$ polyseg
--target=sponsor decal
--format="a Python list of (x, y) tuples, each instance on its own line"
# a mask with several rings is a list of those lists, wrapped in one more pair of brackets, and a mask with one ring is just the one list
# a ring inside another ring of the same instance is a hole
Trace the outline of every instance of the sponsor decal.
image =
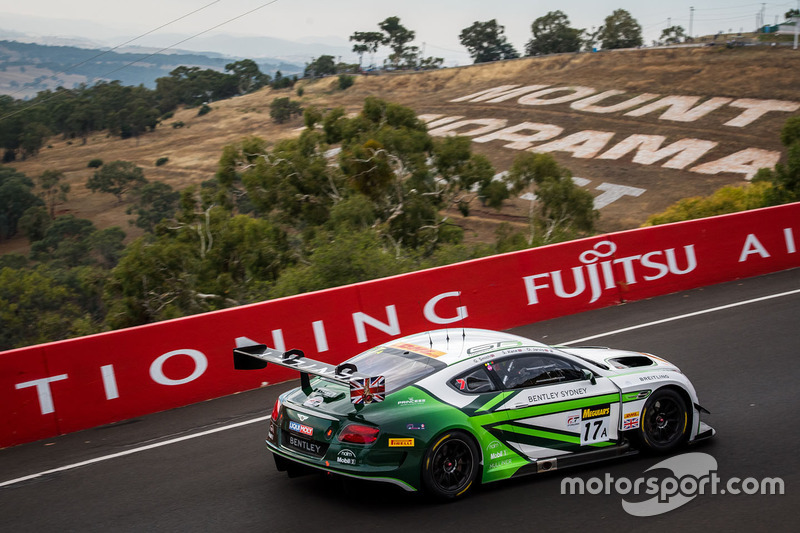
[(295, 437), (290, 435), (288, 441), (289, 445), (297, 449), (308, 452), (312, 454), (319, 455), (321, 452), (321, 445), (316, 443)]
[(382, 402), (385, 398), (385, 380), (384, 376), (350, 380), (350, 393), (351, 403), (356, 404), (368, 404), (374, 402)]
[(303, 434), (309, 436), (313, 436), (313, 428), (309, 426), (298, 423), (299, 422), (289, 421), (289, 429), (292, 431)]
[(437, 358), (446, 354), (448, 352), (444, 352), (430, 348), (427, 348), (409, 343), (398, 343), (392, 345), (392, 347), (404, 350), (422, 355), (425, 355), (433, 358)]
[(567, 399), (579, 396), (586, 395), (587, 391), (587, 387), (580, 387), (578, 388), (565, 390), (539, 394), (528, 394), (528, 402), (532, 403), (549, 402), (563, 399)]
[(389, 438), (389, 447), (413, 447), (415, 438)]
[(472, 355), (477, 354), (488, 351), (497, 349), (501, 349), (507, 347), (521, 346), (523, 343), (520, 341), (501, 341), (501, 342), (486, 344), (474, 347), (472, 347), (467, 350), (467, 354)]
[(488, 450), (493, 450), (498, 448), (501, 444), (499, 441), (495, 440), (488, 444), (486, 448)]
[(599, 442), (604, 442), (609, 440), (610, 421), (610, 405), (606, 404), (584, 408), (581, 412), (580, 445), (584, 446)]
[(610, 405), (603, 405), (599, 406), (595, 406), (582, 409), (582, 419), (585, 420), (594, 418), (605, 417), (610, 416)]
[[(578, 258), (583, 265), (572, 267), (565, 276), (564, 269), (531, 275), (522, 277), (530, 306), (540, 303), (539, 292), (546, 290), (561, 299), (571, 299), (587, 293), (590, 303), (597, 301), (605, 290), (618, 290), (619, 285), (614, 274), (614, 268), (622, 269), (626, 286), (633, 285), (640, 280), (653, 281), (671, 274), (676, 276), (688, 274), (697, 268), (697, 259), (694, 244), (683, 246), (683, 258), (679, 257), (680, 253), (674, 248), (659, 250), (627, 257), (617, 257), (617, 245), (608, 239), (596, 242), (592, 248), (581, 253)], [(563, 281), (568, 276), (572, 277), (571, 281)], [(571, 291), (566, 289), (569, 286), (575, 287)]]
[(417, 399), (409, 397), (407, 400), (399, 400), (397, 403), (398, 406), (402, 406), (415, 405), (424, 404), (427, 400), (423, 398), (421, 399)]
[(489, 466), (489, 470), (494, 470), (511, 464), (513, 459), (509, 458), (494, 463), (490, 463)]
[(411, 423), (407, 424), (407, 429), (410, 430), (424, 430), (425, 428), (425, 424), (414, 423)]
[(639, 427), (640, 423), (640, 414), (638, 410), (634, 412), (626, 413), (623, 416), (623, 429), (626, 430), (635, 429)]
[(636, 418), (628, 418), (623, 421), (623, 429), (626, 430), (635, 429), (639, 427), (639, 419), (638, 417)]
[(490, 459), (492, 460), (507, 456), (508, 454), (509, 453), (505, 450), (501, 450), (499, 451), (490, 453)]
[(357, 462), (355, 453), (351, 450), (347, 449), (342, 449), (337, 455), (336, 461), (339, 463), (348, 465), (352, 466), (356, 466)]
[(569, 415), (567, 418), (567, 426), (570, 427), (580, 426), (581, 417), (580, 415), (576, 415), (572, 414), (574, 415)]
[(643, 382), (653, 381), (657, 381), (667, 379), (671, 378), (670, 377), (670, 376), (666, 374), (660, 374), (658, 375), (649, 375), (641, 376), (640, 375), (639, 380)]
[(310, 396), (303, 404), (304, 406), (313, 407), (315, 408), (320, 406), (323, 403), (324, 399), (322, 396)]
[(309, 417), (306, 415), (299, 413), (297, 415), (299, 420), (302, 422), (306, 421)]

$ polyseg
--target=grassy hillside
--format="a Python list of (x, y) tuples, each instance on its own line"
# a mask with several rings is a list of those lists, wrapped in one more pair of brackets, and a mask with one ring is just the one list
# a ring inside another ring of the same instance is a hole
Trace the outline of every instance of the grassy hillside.
[[(587, 130), (615, 132), (606, 149), (632, 134), (663, 135), (667, 144), (685, 138), (713, 141), (716, 158), (747, 148), (780, 151), (779, 131), (787, 117), (799, 112), (770, 112), (743, 128), (727, 127), (723, 124), (743, 111), (726, 107), (691, 123), (657, 120), (658, 112), (637, 118), (619, 113), (602, 114), (577, 112), (568, 105), (522, 106), (511, 100), (497, 103), (455, 102), (451, 100), (500, 85), (585, 86), (601, 91), (622, 90), (629, 97), (643, 93), (740, 99), (800, 101), (800, 53), (784, 48), (722, 48), (716, 47), (608, 52), (521, 59), (492, 64), (424, 72), (359, 77), (347, 91), (338, 91), (335, 78), (300, 82), (304, 95), (299, 98), (294, 90), (275, 91), (267, 90), (211, 104), (212, 112), (198, 117), (196, 109), (182, 109), (151, 133), (126, 141), (95, 133), (84, 145), (54, 137), (37, 157), (10, 165), (32, 177), (50, 168), (64, 171), (72, 188), (62, 212), (93, 220), (99, 228), (120, 224), (132, 239), (137, 233), (127, 222), (126, 208), (109, 195), (91, 193), (84, 186), (92, 171), (86, 164), (92, 158), (129, 160), (144, 168), (148, 181), (163, 181), (178, 189), (211, 178), (223, 146), (253, 134), (272, 142), (296, 134), (302, 119), (278, 126), (271, 121), (268, 107), (275, 97), (288, 97), (324, 109), (343, 105), (349, 112), (360, 109), (365, 97), (373, 95), (411, 107), (420, 114), (500, 119), (513, 126), (524, 121), (558, 125), (567, 134)], [(612, 183), (647, 191), (639, 196), (627, 196), (601, 209), (600, 227), (605, 231), (635, 227), (680, 198), (709, 193), (724, 185), (745, 183), (741, 174), (704, 175), (684, 169), (664, 168), (661, 164), (643, 165), (632, 162), (631, 155), (615, 160), (571, 157), (567, 152), (553, 152), (559, 162), (590, 182), (586, 187), (596, 195), (602, 194), (597, 185)], [(490, 210), (478, 210), (466, 223), (478, 239), (488, 235), (498, 219), (524, 223), (528, 202), (518, 199), (508, 202), (500, 214)], [(488, 156), (499, 171), (507, 169), (518, 151), (504, 148), (504, 141), (473, 144), (475, 150)], [(27, 241), (23, 238), (0, 244), (0, 253), (25, 249)], [(156, 159), (168, 156), (168, 164), (156, 167)], [(180, 121), (186, 126), (175, 129), (172, 124)], [(711, 153), (701, 163), (715, 158)]]

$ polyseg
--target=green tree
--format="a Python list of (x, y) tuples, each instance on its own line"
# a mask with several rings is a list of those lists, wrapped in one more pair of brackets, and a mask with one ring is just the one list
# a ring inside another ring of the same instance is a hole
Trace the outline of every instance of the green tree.
[(52, 134), (48, 127), (41, 123), (29, 123), (24, 126), (19, 139), (19, 144), (23, 159), (36, 155), (44, 144), (45, 140)]
[(772, 186), (765, 182), (757, 182), (743, 186), (727, 186), (719, 189), (707, 197), (696, 197), (684, 198), (673, 204), (661, 213), (650, 216), (643, 226), (650, 226), (695, 219), (702, 218), (769, 206), (769, 192)]
[(129, 245), (120, 261), (112, 271), (105, 286), (103, 300), (108, 310), (106, 324), (115, 329), (153, 322), (211, 310), (192, 295), (199, 259), (194, 244), (165, 235), (157, 239), (146, 236), (138, 239)]
[(508, 43), (504, 33), (504, 27), (498, 24), (495, 18), (486, 22), (475, 22), (470, 26), (462, 30), (459, 36), (461, 44), (466, 47), (475, 64), (500, 60), (517, 58), (519, 55), (512, 45)]
[(93, 232), (89, 237), (89, 244), (93, 253), (96, 257), (98, 263), (104, 268), (109, 269), (114, 267), (118, 262), (125, 248), (123, 241), (126, 236), (125, 232), (119, 227), (115, 226)]
[(311, 63), (307, 64), (304, 73), (304, 77), (322, 77), (328, 75), (332, 75), (336, 74), (336, 70), (335, 57), (328, 55), (321, 55), (320, 57), (311, 61)]
[(284, 123), (292, 119), (292, 117), (302, 115), (303, 110), (302, 109), (299, 102), (291, 100), (287, 97), (280, 97), (273, 100), (270, 105), (270, 115), (274, 122), (280, 124)]
[(513, 192), (518, 193), (531, 185), (535, 187), (536, 200), (531, 202), (529, 245), (536, 243), (545, 244), (570, 239), (593, 232), (599, 215), (594, 208), (592, 194), (574, 184), (570, 171), (559, 166), (551, 154), (526, 153), (517, 155), (506, 179)]
[(635, 20), (629, 12), (623, 9), (617, 9), (605, 19), (604, 23), (598, 30), (597, 39), (601, 44), (603, 49), (612, 49), (629, 48), (641, 46), (643, 42), (641, 25)]
[(678, 25), (674, 25), (662, 30), (660, 38), (665, 44), (677, 44), (685, 40), (686, 36), (685, 31), (683, 27)]
[(76, 303), (77, 295), (67, 287), (55, 281), (51, 272), (45, 266), (41, 265), (33, 269), (16, 269), (7, 267), (0, 269), (0, 322), (3, 326), (0, 330), (0, 350), (4, 350), (62, 339), (85, 333), (80, 323), (85, 319), (85, 314)]
[(44, 237), (46, 231), (52, 221), (47, 209), (41, 206), (34, 206), (27, 209), (20, 218), (18, 222), (18, 229), (25, 235), (26, 235), (31, 243), (40, 240)]
[(409, 52), (414, 52), (407, 43), (413, 41), (415, 37), (415, 32), (408, 29), (400, 23), (400, 19), (396, 16), (392, 16), (379, 23), (380, 29), (386, 34), (383, 43), (390, 47), (393, 51), (389, 58), (392, 66), (396, 68), (403, 64), (404, 58), (407, 59)]
[(800, 200), (800, 116), (795, 116), (788, 119), (782, 128), (780, 138), (787, 150), (786, 164), (779, 163), (775, 165), (774, 169), (760, 169), (754, 178), (752, 182), (768, 182), (773, 186), (767, 193), (767, 199), (770, 205), (777, 205)]
[(558, 53), (578, 52), (581, 47), (583, 30), (572, 28), (568, 17), (564, 12), (557, 10), (549, 12), (543, 16), (535, 19), (531, 26), (532, 37), (526, 45), (526, 55), (531, 56)]
[(6, 239), (16, 235), (19, 220), (29, 208), (43, 205), (43, 201), (33, 193), (34, 183), (25, 175), (7, 167), (0, 167), (0, 239)]
[(128, 161), (121, 161), (117, 160), (104, 165), (90, 177), (86, 184), (87, 187), (94, 192), (101, 192), (113, 194), (118, 199), (118, 203), (121, 203), (125, 194), (147, 183), (146, 179), (141, 168)]
[(322, 233), (316, 238), (312, 247), (312, 252), (306, 264), (298, 265), (287, 269), (279, 279), (271, 293), (272, 297), (286, 296), (364, 281), (398, 274), (413, 269), (413, 264), (406, 261), (399, 261), (395, 254), (384, 246), (376, 232), (368, 230), (355, 231), (351, 230), (332, 233)]
[(67, 183), (62, 183), (64, 176), (63, 172), (56, 170), (45, 170), (39, 178), (38, 185), (41, 190), (39, 194), (47, 207), (51, 218), (55, 218), (55, 206), (67, 201), (67, 194), (70, 190), (70, 185)]
[(253, 92), (269, 84), (270, 80), (269, 76), (261, 72), (257, 64), (252, 59), (243, 59), (225, 65), (225, 70), (233, 75), (236, 79), (236, 83), (239, 94), (245, 94)]
[(31, 244), (31, 257), (36, 260), (45, 262), (56, 261), (70, 267), (91, 263), (89, 255), (91, 248), (89, 237), (94, 233), (96, 229), (90, 220), (78, 218), (73, 215), (69, 214), (57, 217), (47, 228), (42, 239)]
[(149, 182), (134, 190), (135, 200), (134, 205), (128, 208), (127, 213), (137, 215), (134, 225), (149, 232), (154, 232), (158, 224), (164, 220), (169, 220), (173, 218), (177, 210), (180, 193), (173, 190), (171, 186), (162, 182)]
[(352, 50), (359, 55), (359, 65), (360, 67), (363, 53), (369, 52), (372, 57), (370, 62), (371, 66), (374, 62), (374, 55), (382, 44), (384, 44), (385, 37), (382, 32), (354, 32), (354, 34), (349, 37), (350, 41), (356, 42)]

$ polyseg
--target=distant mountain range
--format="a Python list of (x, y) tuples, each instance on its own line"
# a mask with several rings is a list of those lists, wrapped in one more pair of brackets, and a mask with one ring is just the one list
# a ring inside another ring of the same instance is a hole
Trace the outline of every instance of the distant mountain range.
[[(254, 60), (263, 72), (272, 75), (279, 70), (284, 76), (302, 73), (306, 63), (321, 55), (333, 55), (337, 61), (355, 62), (356, 58), (346, 40), (333, 37), (305, 40), (301, 42), (258, 36), (209, 35), (192, 39), (190, 47), (197, 51), (173, 49), (160, 51), (187, 37), (179, 34), (163, 34), (150, 36), (147, 47), (127, 46), (108, 51), (111, 47), (97, 41), (75, 37), (37, 35), (0, 28), (0, 94), (6, 94), (18, 99), (34, 96), (38, 91), (62, 86), (71, 88), (82, 83), (92, 84), (101, 80), (119, 80), (126, 85), (144, 85), (153, 89), (156, 80), (181, 65), (223, 70), (225, 65), (238, 59), (248, 58)], [(130, 37), (118, 37), (115, 42), (126, 42)]]

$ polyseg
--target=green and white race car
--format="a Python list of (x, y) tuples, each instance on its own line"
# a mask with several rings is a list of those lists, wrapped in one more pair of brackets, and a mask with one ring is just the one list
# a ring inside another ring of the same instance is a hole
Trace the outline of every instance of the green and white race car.
[(397, 484), (407, 490), (423, 490), (440, 499), (461, 498), (474, 485), (632, 454), (644, 449), (666, 454), (684, 444), (711, 437), (715, 431), (700, 420), (702, 409), (692, 384), (673, 364), (650, 354), (595, 347), (552, 347), (520, 336), (481, 329), (447, 330), (419, 333), (376, 346), (336, 366), (305, 358), (300, 350), (282, 352), (259, 345), (234, 349), (235, 368), (249, 370), (263, 368), (269, 363), (299, 370), (302, 385), (279, 396), (273, 409), (266, 442), (279, 470), (293, 472), (306, 466), (341, 475)]

